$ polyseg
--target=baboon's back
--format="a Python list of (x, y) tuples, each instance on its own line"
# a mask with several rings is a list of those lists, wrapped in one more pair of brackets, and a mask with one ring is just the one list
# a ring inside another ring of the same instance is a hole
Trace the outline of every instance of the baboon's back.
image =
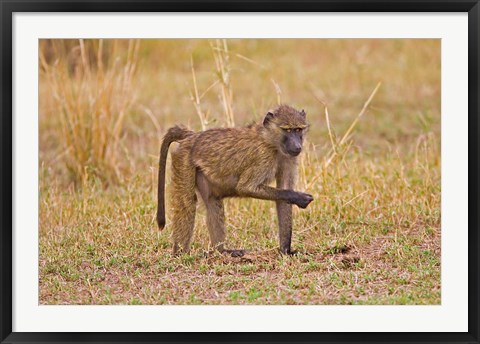
[[(220, 182), (223, 184), (236, 184), (242, 176), (250, 171), (255, 170), (256, 179), (263, 179), (262, 182), (268, 182), (274, 177), (276, 168), (276, 151), (265, 142), (259, 134), (257, 125), (249, 127), (239, 128), (213, 129), (202, 132), (196, 137), (192, 152), (192, 162), (213, 182)], [(258, 171), (262, 171), (260, 177)]]

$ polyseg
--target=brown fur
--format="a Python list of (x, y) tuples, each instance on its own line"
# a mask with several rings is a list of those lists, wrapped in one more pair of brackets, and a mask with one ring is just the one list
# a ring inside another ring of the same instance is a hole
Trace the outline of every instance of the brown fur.
[[(213, 129), (201, 132), (194, 132), (178, 127), (171, 128), (164, 137), (160, 154), (157, 221), (161, 229), (165, 224), (164, 193), (166, 155), (171, 142), (178, 141), (179, 145), (172, 155), (172, 195), (171, 199), (172, 219), (171, 225), (174, 244), (174, 254), (180, 251), (188, 252), (194, 228), (197, 196), (195, 192), (199, 193), (207, 209), (207, 223), (212, 247), (222, 252), (228, 252), (235, 256), (244, 254), (244, 250), (225, 250), (225, 225), (223, 197), (249, 197), (276, 201), (279, 223), (280, 250), (284, 253), (292, 253), (290, 248), (292, 225), (292, 203), (304, 208), (313, 200), (312, 196), (304, 193), (293, 191), (297, 166), (297, 157), (291, 154), (298, 155), (303, 137), (299, 132), (305, 132), (307, 125), (304, 111), (300, 112), (287, 105), (282, 105), (267, 115), (262, 123), (240, 128)], [(267, 185), (274, 179), (278, 182), (276, 188)], [(291, 138), (290, 144), (286, 144), (287, 136)], [(297, 134), (290, 134), (297, 129)]]

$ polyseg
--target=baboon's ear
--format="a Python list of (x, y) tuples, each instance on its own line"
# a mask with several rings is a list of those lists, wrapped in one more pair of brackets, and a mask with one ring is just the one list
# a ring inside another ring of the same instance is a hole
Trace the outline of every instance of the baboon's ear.
[(303, 108), (300, 113), (303, 117), (306, 117), (306, 114)]
[(274, 115), (272, 112), (268, 112), (265, 117), (263, 123), (264, 126), (267, 126), (269, 122), (273, 119)]

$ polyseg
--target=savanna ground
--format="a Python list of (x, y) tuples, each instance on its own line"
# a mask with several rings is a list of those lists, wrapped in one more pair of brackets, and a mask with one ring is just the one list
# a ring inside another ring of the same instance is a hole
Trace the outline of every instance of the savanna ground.
[[(440, 165), (440, 40), (236, 40), (220, 41), (196, 40), (78, 41), (40, 41), (39, 109), (40, 133), (39, 188), (40, 195), (39, 262), (39, 304), (440, 304)], [(205, 255), (208, 245), (204, 205), (200, 204), (191, 254), (172, 257), (167, 203), (167, 228), (160, 232), (155, 224), (158, 153), (162, 135), (172, 124), (181, 123), (195, 130), (261, 120), (266, 112), (280, 102), (305, 109), (311, 125), (300, 166), (297, 190), (313, 194), (315, 199), (305, 211), (294, 207), (293, 248), (300, 252), (295, 256), (279, 256), (274, 202), (237, 198), (226, 202), (228, 247), (249, 249), (247, 256), (236, 259), (218, 254)], [(381, 85), (362, 116), (361, 110), (380, 80)]]

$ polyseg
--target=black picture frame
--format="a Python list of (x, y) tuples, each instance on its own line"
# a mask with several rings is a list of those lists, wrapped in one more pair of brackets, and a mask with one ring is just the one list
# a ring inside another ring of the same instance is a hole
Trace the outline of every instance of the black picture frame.
[[(1, 109), (0, 124), (0, 158), (2, 162), (0, 185), (0, 232), (0, 343), (75, 342), (167, 343), (174, 342), (331, 342), (339, 343), (360, 342), (394, 342), (423, 343), (432, 342), (479, 343), (479, 283), (480, 279), (479, 268), (479, 217), (480, 211), (478, 201), (479, 185), (476, 179), (479, 174), (479, 95), (479, 22), (480, 6), (478, 0), (457, 1), (451, 0), (394, 1), (378, 0), (357, 1), (331, 0), (272, 1), (268, 0), (246, 1), (236, 0), (223, 3), (215, 0), (181, 1), (144, 0), (140, 1), (116, 0), (89, 1), (47, 0), (32, 1), (12, 0), (0, 0), (1, 35), (0, 46), (1, 81), (0, 98)], [(468, 272), (468, 332), (450, 333), (313, 333), (101, 333), (53, 333), (12, 332), (12, 238), (14, 227), (12, 220), (13, 143), (12, 137), (12, 17), (15, 12), (187, 12), (413, 12), (468, 12), (468, 143), (469, 185)]]

